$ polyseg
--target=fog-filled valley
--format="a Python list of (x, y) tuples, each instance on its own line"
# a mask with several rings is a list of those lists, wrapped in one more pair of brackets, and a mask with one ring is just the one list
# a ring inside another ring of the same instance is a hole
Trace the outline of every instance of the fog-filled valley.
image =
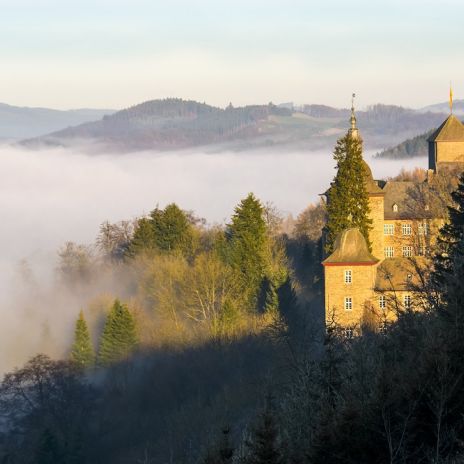
[[(296, 217), (309, 203), (318, 201), (318, 195), (326, 190), (334, 174), (333, 161), (330, 153), (308, 152), (269, 155), (262, 152), (205, 154), (200, 152), (137, 153), (129, 155), (104, 155), (94, 156), (63, 149), (31, 151), (4, 146), (0, 150), (0, 168), (2, 225), (0, 233), (3, 246), (1, 261), (1, 313), (3, 321), (0, 331), (0, 337), (6, 345), (0, 356), (0, 371), (5, 371), (26, 360), (29, 355), (50, 349), (51, 354), (63, 354), (70, 341), (75, 317), (86, 298), (66, 300), (66, 296), (59, 294), (48, 295), (46, 289), (54, 282), (59, 248), (69, 241), (81, 244), (93, 244), (101, 223), (133, 219), (147, 214), (158, 205), (162, 207), (173, 202), (203, 218), (210, 224), (223, 224), (229, 222), (234, 206), (251, 191), (264, 202), (272, 202), (284, 217), (290, 214)], [(410, 168), (423, 160), (401, 161), (372, 160), (371, 164), (374, 174), (394, 175), (403, 167)], [(24, 293), (24, 271), (40, 288), (42, 297), (37, 300), (37, 292), (30, 302)], [(46, 342), (39, 334), (46, 329)]]

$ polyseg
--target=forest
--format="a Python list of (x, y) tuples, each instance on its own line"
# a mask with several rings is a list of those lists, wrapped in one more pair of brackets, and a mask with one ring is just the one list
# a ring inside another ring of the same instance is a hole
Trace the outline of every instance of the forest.
[[(289, 227), (272, 204), (265, 204), (251, 193), (240, 201), (226, 227), (208, 226), (202, 219), (172, 203), (136, 220), (117, 223), (104, 222), (93, 245), (66, 243), (58, 252), (57, 277), (69, 291), (90, 296), (88, 305), (76, 311), (74, 335), (62, 360), (39, 354), (4, 376), (0, 389), (0, 458), (2, 463), (256, 463), (459, 463), (464, 459), (463, 331), (464, 175), (456, 182), (444, 180), (450, 220), (442, 231), (433, 267), (421, 288), (417, 288), (426, 304), (424, 311), (400, 310), (396, 322), (382, 330), (366, 324), (360, 337), (347, 338), (335, 321), (326, 323), (322, 308), (321, 234), (327, 218), (324, 203), (308, 206)], [(400, 173), (397, 181), (423, 177), (424, 172)]]

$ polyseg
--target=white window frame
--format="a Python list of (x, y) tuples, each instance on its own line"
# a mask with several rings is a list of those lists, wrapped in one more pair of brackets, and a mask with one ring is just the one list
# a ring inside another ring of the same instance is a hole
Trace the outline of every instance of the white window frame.
[(393, 212), (398, 212), (398, 206), (397, 204), (393, 204), (392, 208)]
[(418, 234), (426, 236), (429, 235), (429, 224), (426, 222), (422, 222), (424, 223), (419, 223), (418, 228)]
[(402, 235), (404, 235), (408, 236), (412, 235), (412, 224), (410, 223), (403, 223), (402, 226)]
[(343, 336), (347, 339), (353, 339), (355, 335), (355, 329), (352, 327), (345, 327), (343, 330)]
[(379, 298), (379, 309), (386, 309), (386, 296), (384, 295), (380, 295)]
[(344, 273), (344, 283), (347, 284), (352, 284), (352, 270), (345, 270)]
[(402, 256), (405, 257), (412, 257), (413, 255), (413, 247), (408, 245), (409, 246), (403, 246), (402, 249)]
[(384, 235), (389, 236), (393, 236), (394, 234), (394, 228), (395, 230), (394, 224), (384, 224)]
[(392, 246), (388, 246), (384, 248), (384, 252), (385, 258), (393, 258), (394, 256), (394, 247)]
[(411, 309), (412, 305), (412, 299), (411, 295), (404, 295), (403, 300), (404, 308), (407, 309)]
[(345, 311), (352, 311), (353, 309), (353, 301), (352, 297), (344, 297), (344, 307)]
[(430, 253), (429, 246), (425, 245), (421, 245), (419, 248), (419, 255), (422, 256), (428, 256)]

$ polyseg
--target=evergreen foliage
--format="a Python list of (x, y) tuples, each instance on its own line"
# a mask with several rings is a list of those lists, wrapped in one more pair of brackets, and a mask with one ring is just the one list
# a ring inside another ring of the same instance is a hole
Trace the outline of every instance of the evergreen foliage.
[(230, 428), (225, 426), (222, 430), (221, 438), (218, 444), (208, 451), (203, 461), (204, 464), (227, 464), (231, 463), (234, 455), (234, 448), (231, 443), (230, 438)]
[(337, 173), (328, 193), (326, 237), (325, 250), (328, 253), (332, 252), (335, 240), (340, 233), (347, 228), (356, 227), (361, 231), (371, 250), (371, 244), (369, 238), (369, 233), (372, 221), (369, 217), (369, 201), (366, 183), (366, 167), (362, 157), (362, 143), (360, 139), (354, 138), (349, 134), (338, 140), (334, 152), (334, 158), (337, 164)]
[(100, 365), (108, 365), (120, 361), (128, 359), (130, 355), (134, 352), (138, 344), (138, 338), (134, 318), (126, 306), (116, 299), (110, 312), (107, 317), (101, 339), (100, 343), (98, 360)]
[(185, 212), (180, 209), (176, 204), (173, 203), (166, 206), (164, 210), (156, 209), (151, 213), (151, 217), (154, 234), (155, 245), (160, 250), (170, 252), (178, 251), (184, 254), (188, 253), (191, 248), (192, 242), (192, 228), (188, 217)]
[(436, 289), (440, 296), (440, 305), (442, 308), (442, 312), (448, 312), (448, 316), (455, 320), (453, 322), (459, 326), (460, 330), (464, 330), (464, 288), (462, 278), (464, 274), (464, 174), (462, 174), (457, 189), (451, 194), (454, 205), (449, 206), (449, 222), (445, 224), (441, 230), (438, 240), (438, 252), (435, 257), (435, 262), (434, 271), (432, 277)]
[(164, 210), (157, 208), (150, 213), (150, 218), (143, 218), (139, 220), (132, 240), (129, 247), (128, 255), (133, 257), (143, 251), (158, 250), (164, 252), (173, 252), (182, 254), (186, 256), (192, 253), (193, 239), (193, 229), (189, 216), (176, 205), (173, 203), (166, 206)]
[(71, 350), (71, 360), (80, 367), (85, 368), (92, 366), (95, 361), (95, 354), (87, 324), (85, 320), (83, 311), (81, 310), (78, 318), (76, 322), (74, 340)]
[(38, 448), (35, 462), (38, 464), (57, 464), (64, 463), (64, 459), (61, 459), (58, 441), (48, 428), (43, 431)]
[(138, 220), (137, 225), (135, 229), (133, 237), (128, 248), (127, 255), (133, 257), (141, 252), (155, 249), (155, 240), (154, 231), (150, 219), (146, 218), (142, 218)]
[(251, 193), (235, 208), (231, 223), (227, 230), (226, 259), (233, 268), (238, 272), (249, 303), (253, 308), (256, 304), (259, 290), (263, 279), (266, 273), (266, 269), (268, 260), (268, 238), (266, 226), (264, 218), (264, 209), (259, 200)]
[(259, 416), (256, 424), (252, 430), (251, 437), (246, 443), (248, 450), (247, 454), (243, 461), (246, 464), (280, 464), (284, 462), (278, 439), (278, 433), (277, 426), (273, 411), (269, 403), (263, 412)]

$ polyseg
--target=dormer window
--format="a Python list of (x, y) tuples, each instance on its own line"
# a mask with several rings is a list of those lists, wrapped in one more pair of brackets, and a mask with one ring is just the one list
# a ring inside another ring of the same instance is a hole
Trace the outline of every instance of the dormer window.
[(398, 212), (398, 206), (395, 202), (392, 207), (393, 212)]

